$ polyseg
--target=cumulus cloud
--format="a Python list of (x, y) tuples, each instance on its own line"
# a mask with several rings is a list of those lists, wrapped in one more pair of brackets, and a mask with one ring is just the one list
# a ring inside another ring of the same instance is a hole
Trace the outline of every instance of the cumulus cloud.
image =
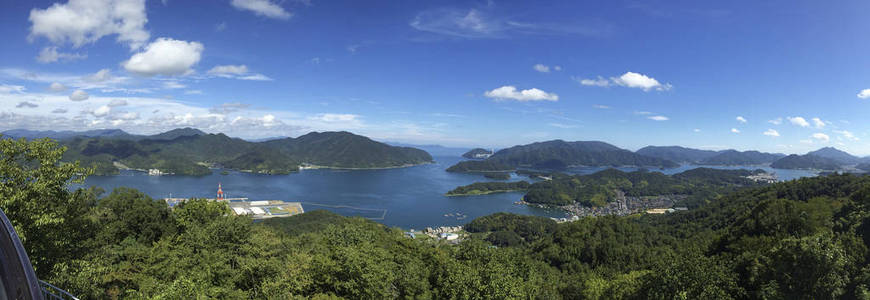
[(827, 135), (823, 133), (814, 133), (812, 136), (812, 138), (818, 140), (822, 142), (828, 142), (830, 139), (831, 138)]
[(179, 89), (186, 88), (187, 86), (176, 81), (167, 81), (163, 83), (163, 87), (167, 89)]
[(111, 107), (110, 107), (107, 105), (103, 105), (92, 111), (91, 112), (92, 115), (96, 117), (102, 117), (108, 115), (111, 111)]
[(599, 26), (587, 26), (521, 22), (500, 17), (486, 9), (475, 9), (437, 8), (419, 12), (409, 24), (413, 28), (420, 31), (452, 37), (471, 39), (482, 39), (505, 38), (517, 35), (568, 35), (599, 36), (610, 31), (610, 28)]
[(659, 115), (655, 115), (657, 116), (651, 116), (647, 117), (648, 119), (656, 121), (665, 121), (669, 120), (669, 118), (665, 116)]
[(69, 99), (73, 101), (83, 101), (88, 99), (90, 95), (86, 92), (82, 90), (75, 90), (70, 94)]
[(37, 37), (44, 37), (56, 44), (70, 43), (75, 47), (94, 42), (107, 35), (117, 35), (117, 41), (126, 44), (132, 49), (136, 49), (143, 45), (151, 36), (144, 28), (147, 21), (145, 6), (145, 0), (70, 0), (66, 3), (56, 3), (45, 9), (34, 9), (30, 11), (29, 20), (32, 24), (30, 30), (30, 39)]
[(796, 125), (802, 127), (810, 127), (810, 123), (807, 121), (802, 117), (787, 117), (787, 118), (791, 124)]
[(816, 128), (820, 129), (824, 127), (826, 124), (825, 122), (820, 119), (821, 118), (816, 117), (811, 119), (812, 120), (815, 127)]
[(780, 116), (779, 118), (773, 119), (768, 121), (768, 123), (770, 123), (774, 125), (781, 125), (783, 121), (783, 120)]
[(862, 99), (866, 99), (870, 98), (870, 89), (865, 89), (861, 91), (857, 94), (857, 97)]
[(595, 108), (600, 109), (608, 109), (612, 108), (610, 106), (597, 104), (592, 106)]
[(747, 123), (747, 121), (744, 117), (740, 116), (737, 116), (736, 119), (738, 122), (743, 123)]
[(637, 88), (646, 91), (654, 90), (659, 91), (667, 91), (672, 89), (672, 85), (668, 83), (661, 83), (656, 79), (646, 75), (629, 71), (618, 77), (610, 77), (609, 80), (599, 75), (596, 79), (573, 78), (582, 85), (587, 86), (596, 86), (600, 87), (617, 86), (621, 86), (631, 88)]
[(543, 73), (549, 73), (550, 71), (550, 67), (542, 64), (535, 64), (533, 67), (534, 70)]
[(46, 47), (42, 49), (36, 59), (39, 63), (51, 63), (60, 61), (64, 62), (78, 60), (87, 58), (87, 55), (75, 53), (70, 53), (58, 52), (56, 45), (50, 47)]
[(483, 94), (487, 97), (499, 100), (514, 100), (523, 102), (528, 101), (558, 101), (558, 95), (553, 93), (548, 93), (540, 89), (534, 88), (523, 90), (519, 90), (514, 86), (503, 86), (486, 92)]
[(21, 101), (23, 102), (19, 102), (16, 106), (16, 108), (35, 108), (40, 106), (32, 102), (26, 101)]
[(327, 113), (323, 113), (314, 117), (314, 119), (325, 122), (341, 122), (356, 121), (359, 116), (352, 114), (343, 114)]
[(780, 135), (777, 130), (771, 129), (769, 129), (762, 133), (765, 134), (763, 135), (774, 137), (779, 137)]
[(111, 80), (114, 78), (109, 69), (102, 69), (97, 72), (83, 77), (83, 80), (87, 82), (97, 83)]
[(52, 110), (51, 113), (56, 114), (63, 114), (68, 112), (68, 109), (62, 108), (59, 108)]
[(268, 0), (232, 0), (231, 5), (240, 10), (245, 10), (253, 12), (257, 15), (277, 19), (281, 19), (285, 20), (290, 18), (292, 14), (288, 12), (281, 6)]
[(731, 131), (733, 133), (741, 133), (739, 132), (741, 131), (736, 128), (732, 128)]
[(50, 85), (48, 89), (53, 92), (61, 92), (66, 90), (68, 88), (61, 83), (55, 82), (51, 84)]
[(189, 74), (194, 71), (190, 68), (201, 60), (201, 54), (204, 49), (203, 44), (196, 42), (190, 42), (168, 38), (160, 38), (155, 41), (147, 45), (143, 51), (136, 53), (128, 60), (121, 64), (127, 71), (144, 76), (164, 75), (168, 76)]

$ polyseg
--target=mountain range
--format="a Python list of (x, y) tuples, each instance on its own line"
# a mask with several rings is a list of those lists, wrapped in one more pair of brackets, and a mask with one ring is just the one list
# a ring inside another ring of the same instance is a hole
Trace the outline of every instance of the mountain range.
[(46, 137), (55, 138), (68, 149), (64, 155), (64, 161), (79, 161), (96, 169), (96, 174), (116, 174), (120, 168), (145, 169), (158, 169), (164, 172), (185, 175), (203, 175), (211, 173), (209, 167), (218, 166), (245, 171), (269, 174), (284, 174), (299, 170), (299, 165), (310, 165), (314, 167), (349, 168), (376, 168), (399, 167), (431, 162), (433, 158), (423, 150), (407, 147), (395, 147), (347, 132), (312, 132), (296, 138), (285, 138), (259, 142), (251, 142), (221, 134), (209, 134), (193, 128), (181, 128), (154, 135), (132, 135), (119, 130), (75, 133), (61, 132), (11, 131), (9, 137), (41, 138)]

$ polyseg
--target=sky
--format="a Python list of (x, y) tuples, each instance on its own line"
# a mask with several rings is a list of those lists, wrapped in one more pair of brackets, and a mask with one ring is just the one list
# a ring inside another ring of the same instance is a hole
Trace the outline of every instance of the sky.
[(66, 1), (3, 1), (0, 11), (0, 129), (79, 130), (118, 128), (136, 134), (152, 134), (183, 126), (250, 139), (280, 136), (298, 136), (311, 131), (346, 130), (382, 141), (453, 146), (497, 148), (546, 140), (600, 140), (631, 150), (650, 145), (677, 145), (705, 149), (736, 149), (798, 154), (830, 146), (858, 155), (870, 155), (870, 22), (868, 1), (406, 1), (222, 0), (208, 1), (70, 0)]

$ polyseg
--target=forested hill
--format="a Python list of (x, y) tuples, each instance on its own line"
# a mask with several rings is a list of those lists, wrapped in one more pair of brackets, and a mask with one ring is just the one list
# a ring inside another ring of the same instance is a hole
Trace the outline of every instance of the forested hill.
[(792, 154), (776, 161), (771, 164), (771, 167), (782, 169), (804, 169), (827, 170), (837, 170), (842, 167), (843, 163), (839, 161), (830, 158), (818, 156), (813, 154), (799, 155)]
[(196, 129), (182, 128), (151, 136), (137, 136), (133, 135), (92, 137), (79, 135), (62, 140), (61, 143), (69, 148), (63, 157), (67, 161), (81, 161), (84, 165), (96, 167), (96, 174), (117, 174), (119, 166), (137, 169), (159, 169), (164, 172), (186, 175), (204, 175), (210, 173), (209, 166), (219, 166), (251, 172), (271, 174), (284, 174), (298, 170), (300, 164), (305, 163), (324, 167), (347, 168), (372, 168), (399, 167), (431, 162), (433, 158), (424, 151), (415, 148), (390, 146), (349, 132), (314, 132), (295, 138), (288, 138), (263, 142), (251, 142), (221, 134), (208, 134)]
[[(508, 299), (866, 299), (870, 290), (870, 176), (836, 175), (808, 178), (747, 189), (709, 198), (709, 203), (696, 209), (672, 214), (592, 217), (559, 224), (547, 218), (500, 213), (475, 219), (463, 228), (472, 234), (458, 245), (406, 237), (401, 230), (358, 218), (346, 218), (319, 211), (254, 223), (248, 216), (232, 216), (225, 203), (194, 199), (172, 209), (138, 191), (122, 187), (105, 194), (98, 190), (69, 190), (68, 183), (81, 176), (83, 169), (56, 161), (64, 151), (43, 141), (26, 144), (11, 140), (0, 140), (0, 200), (0, 208), (6, 213), (19, 235), (39, 278), (85, 299)], [(704, 169), (688, 178), (708, 178)]]
[(669, 160), (681, 163), (697, 163), (719, 154), (719, 151), (693, 149), (679, 146), (647, 146), (636, 151), (637, 154)]
[[(679, 166), (673, 161), (641, 155), (603, 142), (595, 141), (584, 141), (568, 142), (559, 140), (540, 142), (512, 147), (498, 151), (486, 160), (494, 165), (538, 169), (562, 169), (569, 166), (581, 165), (588, 166), (643, 166), (669, 168)], [(456, 169), (469, 169), (467, 168), (457, 167)], [(479, 171), (490, 171), (488, 170), (475, 170)]]
[(757, 151), (744, 151), (742, 152), (734, 150), (724, 150), (713, 156), (701, 161), (700, 164), (709, 165), (754, 165), (771, 163), (786, 156), (782, 154), (765, 153)]

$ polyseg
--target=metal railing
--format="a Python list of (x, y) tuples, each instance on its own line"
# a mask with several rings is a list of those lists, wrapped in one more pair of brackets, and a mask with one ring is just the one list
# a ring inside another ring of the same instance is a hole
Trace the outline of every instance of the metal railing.
[(80, 300), (70, 293), (53, 285), (39, 279), (39, 285), (44, 299), (69, 300)]

